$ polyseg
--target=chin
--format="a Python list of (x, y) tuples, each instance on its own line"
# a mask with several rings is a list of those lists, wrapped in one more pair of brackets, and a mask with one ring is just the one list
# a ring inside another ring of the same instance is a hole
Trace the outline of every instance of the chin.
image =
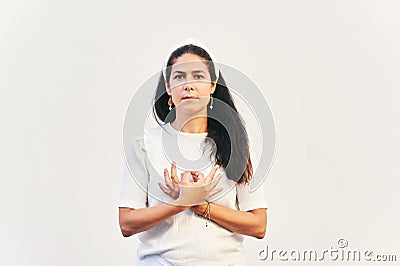
[(178, 107), (180, 108), (177, 108), (177, 112), (181, 112), (187, 114), (195, 115), (201, 113), (206, 113), (207, 111), (207, 106), (191, 105), (187, 104), (183, 104)]

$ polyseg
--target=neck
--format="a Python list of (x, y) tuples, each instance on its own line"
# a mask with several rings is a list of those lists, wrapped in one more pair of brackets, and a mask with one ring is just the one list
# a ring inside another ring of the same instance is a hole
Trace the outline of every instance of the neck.
[(207, 122), (207, 116), (201, 115), (203, 116), (192, 117), (178, 116), (178, 113), (176, 117), (176, 118), (171, 124), (172, 127), (179, 131), (190, 133), (203, 133), (208, 131)]

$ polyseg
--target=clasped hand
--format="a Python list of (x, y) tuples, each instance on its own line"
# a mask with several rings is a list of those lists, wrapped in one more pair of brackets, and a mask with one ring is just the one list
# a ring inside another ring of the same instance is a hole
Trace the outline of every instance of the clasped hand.
[[(186, 171), (181, 174), (181, 178), (180, 181), (177, 177), (176, 164), (172, 162), (171, 170), (171, 174), (169, 174), (168, 169), (164, 168), (164, 175), (165, 183), (166, 187), (160, 183), (157, 183), (162, 191), (173, 199), (172, 203), (179, 205), (190, 206), (197, 205), (203, 203), (208, 198), (222, 191), (222, 188), (214, 189), (222, 177), (222, 173), (218, 174), (215, 178), (215, 175), (219, 167), (218, 165), (214, 167), (210, 172), (210, 173), (206, 178), (202, 173), (195, 171)], [(189, 179), (192, 177), (193, 182)]]

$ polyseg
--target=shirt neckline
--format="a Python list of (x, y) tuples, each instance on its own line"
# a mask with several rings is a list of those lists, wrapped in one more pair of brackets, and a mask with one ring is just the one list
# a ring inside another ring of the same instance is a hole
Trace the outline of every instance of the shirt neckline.
[(195, 133), (179, 131), (172, 127), (172, 126), (169, 122), (164, 125), (165, 130), (166, 130), (171, 133), (179, 135), (187, 136), (200, 137), (206, 137), (208, 134), (208, 132)]

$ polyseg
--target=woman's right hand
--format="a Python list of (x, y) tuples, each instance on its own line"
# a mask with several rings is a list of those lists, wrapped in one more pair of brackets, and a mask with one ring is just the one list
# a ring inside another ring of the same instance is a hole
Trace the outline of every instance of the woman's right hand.
[(177, 177), (176, 164), (174, 161), (171, 166), (171, 176), (170, 176), (167, 168), (164, 168), (164, 178), (166, 186), (167, 187), (163, 186), (160, 182), (158, 184), (160, 188), (163, 192), (171, 197), (171, 198), (176, 199), (179, 197), (180, 191), (179, 186), (180, 182)]

